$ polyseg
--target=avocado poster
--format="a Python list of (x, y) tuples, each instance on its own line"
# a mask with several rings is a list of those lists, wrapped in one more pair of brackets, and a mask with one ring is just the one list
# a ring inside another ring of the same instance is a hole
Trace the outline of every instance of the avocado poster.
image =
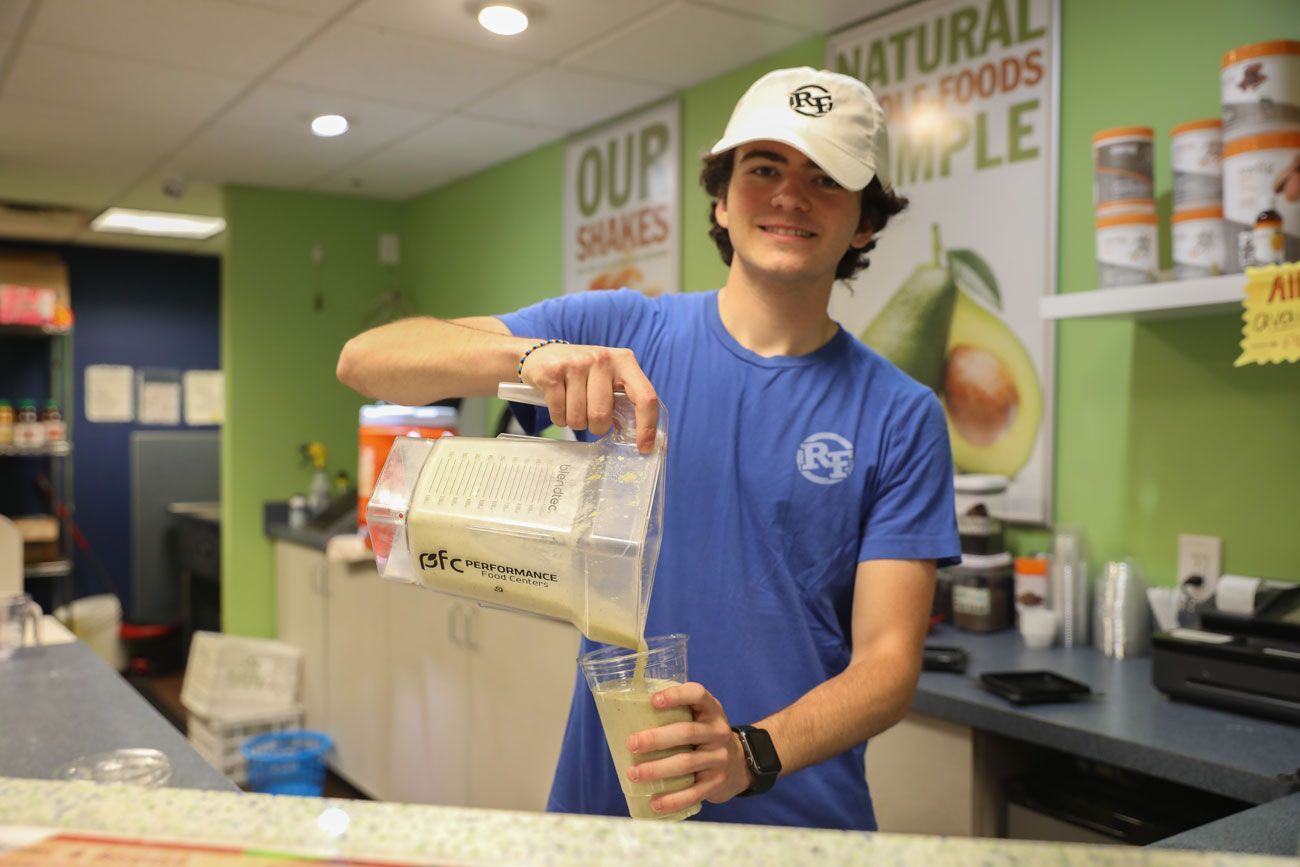
[(629, 287), (651, 295), (678, 291), (680, 280), (680, 100), (674, 100), (570, 140), (566, 146), (563, 214), (564, 250), (564, 289), (568, 293)]
[(882, 102), (890, 135), (892, 183), (912, 204), (882, 232), (867, 270), (835, 287), (831, 316), (941, 397), (958, 472), (1009, 476), (1007, 518), (1040, 524), (1051, 519), (1052, 331), (1039, 316), (1039, 298), (1055, 291), (1058, 7), (1056, 0), (926, 0), (834, 34), (828, 41), (827, 68), (864, 80)]

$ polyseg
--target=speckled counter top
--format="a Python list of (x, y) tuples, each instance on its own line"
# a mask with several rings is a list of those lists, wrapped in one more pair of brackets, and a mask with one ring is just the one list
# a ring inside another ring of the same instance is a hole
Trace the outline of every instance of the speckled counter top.
[[(1058, 647), (1036, 650), (1026, 648), (1016, 630), (978, 635), (941, 625), (926, 644), (963, 647), (971, 655), (967, 674), (923, 672), (912, 709), (924, 714), (1093, 759), (1258, 804), (1281, 798), (1298, 789), (1300, 770), (1300, 727), (1168, 699), (1153, 686), (1150, 657), (1120, 660), (1105, 657), (1093, 647), (1070, 649)], [(1089, 702), (1018, 707), (982, 689), (977, 679), (982, 672), (1047, 669), (1088, 684), (1096, 696)]]
[(168, 721), (91, 651), (86, 644), (79, 642), (21, 649), (0, 667), (0, 776), (51, 779), (62, 764), (84, 756), (124, 748), (152, 748), (165, 752), (172, 766), (172, 786), (233, 791), (236, 786), (203, 759)]
[(1262, 856), (826, 831), (797, 830), (691, 822), (672, 824), (601, 818), (163, 789), (155, 790), (0, 778), (0, 824), (134, 835), (283, 852), (303, 852), (328, 857), (411, 859), (413, 863), (469, 865), (622, 865), (669, 862), (676, 867), (691, 865), (850, 865), (952, 867), (1051, 865), (1055, 867), (1255, 867), (1296, 864), (1298, 860)]

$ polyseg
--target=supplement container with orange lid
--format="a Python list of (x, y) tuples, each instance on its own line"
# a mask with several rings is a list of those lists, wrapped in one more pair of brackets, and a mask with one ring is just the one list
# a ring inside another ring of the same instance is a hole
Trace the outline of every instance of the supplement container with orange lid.
[(1170, 132), (1171, 164), (1173, 175), (1173, 202), (1175, 211), (1203, 207), (1221, 205), (1222, 195), (1221, 155), (1222, 147), (1222, 122), (1217, 118), (1182, 123), (1173, 127)]
[(1223, 141), (1227, 143), (1244, 137), (1275, 132), (1300, 131), (1300, 40), (1273, 40), (1241, 46), (1226, 52), (1221, 61), (1221, 105), (1223, 124)]
[(1094, 173), (1094, 205), (1122, 199), (1153, 199), (1153, 128), (1144, 126), (1127, 126), (1098, 131), (1093, 137)]
[(1152, 199), (1122, 199), (1103, 203), (1095, 206), (1095, 215), (1099, 218), (1134, 213), (1156, 214), (1155, 201)]
[(1157, 259), (1157, 219), (1154, 213), (1130, 213), (1098, 218), (1096, 222), (1098, 269), (1098, 284), (1101, 288), (1145, 284), (1155, 282)]
[(366, 527), (366, 509), (379, 474), (397, 437), (413, 437), (431, 439), (458, 434), (458, 410), (449, 406), (424, 406), (412, 407), (388, 404), (364, 405), (360, 411), (358, 467), (358, 530)]
[(1051, 604), (1050, 578), (1049, 573), (1050, 561), (1046, 556), (1018, 556), (1014, 561), (1014, 579), (1015, 607), (1018, 614), (1026, 608), (1050, 608)]
[(1216, 276), (1223, 273), (1227, 254), (1226, 236), (1222, 208), (1218, 206), (1189, 210), (1176, 211), (1172, 218), (1172, 245), (1175, 279), (1182, 280)]
[[(1251, 136), (1225, 143), (1223, 152), (1224, 216), (1229, 234), (1228, 271), (1240, 271), (1246, 267), (1278, 261), (1300, 261), (1300, 130)], [(1276, 227), (1271, 224), (1258, 227), (1267, 230), (1268, 245), (1280, 243), (1280, 249), (1257, 249), (1264, 238), (1263, 232), (1258, 239), (1255, 233), (1260, 216), (1270, 211), (1275, 213), (1264, 222), (1281, 218), (1281, 238), (1277, 238)]]

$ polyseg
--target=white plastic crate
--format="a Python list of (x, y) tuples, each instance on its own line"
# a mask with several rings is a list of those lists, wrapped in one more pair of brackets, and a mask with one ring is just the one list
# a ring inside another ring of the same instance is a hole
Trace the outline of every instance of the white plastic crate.
[(289, 710), (236, 718), (210, 719), (191, 713), (188, 718), (187, 735), (192, 746), (210, 763), (233, 781), (242, 784), (247, 780), (246, 761), (242, 753), (242, 745), (249, 738), (265, 733), (302, 729), (304, 721), (303, 707), (295, 707)]
[(283, 642), (211, 632), (198, 631), (193, 634), (181, 695), (181, 703), (190, 712), (206, 719), (229, 719), (253, 714), (285, 711), (298, 706), (301, 680), (302, 655), (300, 650)]

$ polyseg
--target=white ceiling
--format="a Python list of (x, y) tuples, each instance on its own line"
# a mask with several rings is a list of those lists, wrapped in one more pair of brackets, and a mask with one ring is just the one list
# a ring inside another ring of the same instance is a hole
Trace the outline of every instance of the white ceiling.
[[(406, 199), (785, 48), (899, 5), (897, 0), (520, 0), (532, 21), (519, 37), (498, 37), (478, 27), (474, 0), (0, 0), (0, 200), (100, 210), (110, 205), (220, 215), (219, 184), (228, 183)], [(0, 222), (0, 235), (205, 252), (221, 250), (222, 236), (206, 242), (170, 242), (91, 233), (67, 214)], [(311, 135), (307, 123), (318, 113), (343, 113), (353, 125), (346, 135), (328, 140)], [(169, 178), (181, 180), (185, 192), (177, 198), (162, 191)]]

